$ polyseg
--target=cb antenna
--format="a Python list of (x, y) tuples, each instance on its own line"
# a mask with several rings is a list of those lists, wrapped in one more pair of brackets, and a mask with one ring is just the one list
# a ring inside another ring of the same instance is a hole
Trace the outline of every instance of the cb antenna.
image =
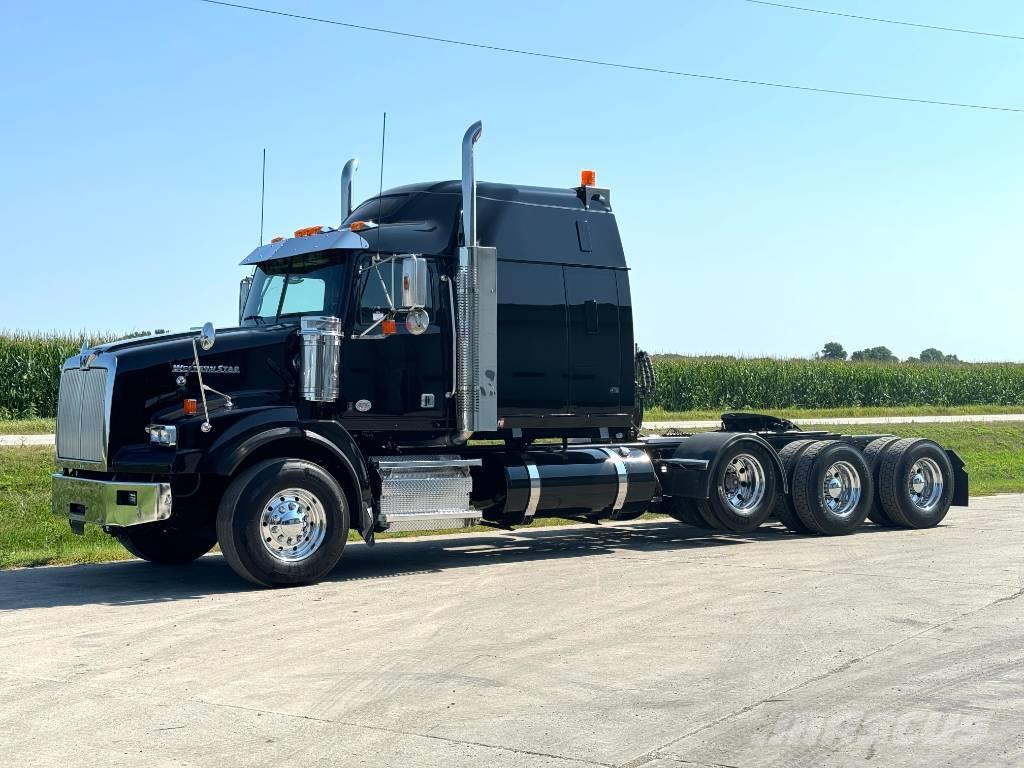
[(380, 231), (383, 201), (382, 202), (383, 181), (386, 135), (386, 110), (383, 114), (382, 128), (381, 151), (379, 182), (378, 207), (377, 228), (377, 244), (379, 252)]
[(263, 148), (262, 157), (261, 193), (260, 214), (260, 229), (259, 244), (262, 248), (264, 237), (264, 214), (265, 192), (266, 158), (266, 148)]

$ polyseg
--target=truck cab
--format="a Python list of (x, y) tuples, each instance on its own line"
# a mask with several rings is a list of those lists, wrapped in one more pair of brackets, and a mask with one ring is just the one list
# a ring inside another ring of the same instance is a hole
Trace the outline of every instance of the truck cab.
[[(300, 323), (303, 316), (326, 315), (341, 320), (340, 397), (331, 413), (349, 431), (443, 441), (455, 427), (455, 377), (458, 335), (455, 284), (463, 235), (460, 229), (462, 202), (460, 181), (401, 186), (365, 202), (346, 218), (340, 231), (311, 230), (302, 237), (259, 248), (242, 263), (255, 266), (240, 323), (255, 329)], [(496, 364), (484, 388), (495, 391), (497, 422), (485, 431), (489, 439), (616, 435), (623, 437), (635, 427), (634, 348), (628, 273), (607, 191), (584, 193), (585, 187), (559, 189), (480, 183), (477, 188), (480, 241), (494, 244), (496, 296), (484, 298), (495, 305)], [(410, 287), (423, 291), (411, 298)]]

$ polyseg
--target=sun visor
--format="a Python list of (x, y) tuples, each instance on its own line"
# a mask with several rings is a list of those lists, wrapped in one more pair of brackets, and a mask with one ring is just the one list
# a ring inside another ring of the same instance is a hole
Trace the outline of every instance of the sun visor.
[(243, 266), (264, 263), (269, 261), (333, 249), (346, 249), (361, 250), (369, 247), (367, 241), (358, 234), (347, 229), (300, 237), (290, 238), (261, 246), (251, 252), (239, 265)]

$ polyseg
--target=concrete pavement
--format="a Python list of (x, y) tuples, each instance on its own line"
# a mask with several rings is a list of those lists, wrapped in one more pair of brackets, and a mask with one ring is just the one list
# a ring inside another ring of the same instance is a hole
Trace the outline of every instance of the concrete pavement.
[(215, 555), (184, 568), (162, 569), (138, 562), (0, 572), (0, 756), (11, 766), (470, 766), (681, 768), (685, 766), (1018, 766), (1024, 762), (1024, 496), (1000, 496), (953, 509), (944, 526), (928, 531), (890, 531), (868, 526), (848, 538), (798, 537), (769, 526), (754, 535), (713, 535), (667, 521), (383, 541), (373, 549), (353, 544), (329, 582), (300, 589), (269, 591), (248, 587)]

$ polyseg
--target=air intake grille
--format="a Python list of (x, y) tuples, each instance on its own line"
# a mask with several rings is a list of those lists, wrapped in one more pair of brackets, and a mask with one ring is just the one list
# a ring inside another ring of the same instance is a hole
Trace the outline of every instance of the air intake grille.
[(93, 462), (106, 466), (106, 400), (108, 371), (103, 368), (78, 369), (70, 368), (63, 372), (60, 383), (57, 423), (57, 454), (59, 459)]

